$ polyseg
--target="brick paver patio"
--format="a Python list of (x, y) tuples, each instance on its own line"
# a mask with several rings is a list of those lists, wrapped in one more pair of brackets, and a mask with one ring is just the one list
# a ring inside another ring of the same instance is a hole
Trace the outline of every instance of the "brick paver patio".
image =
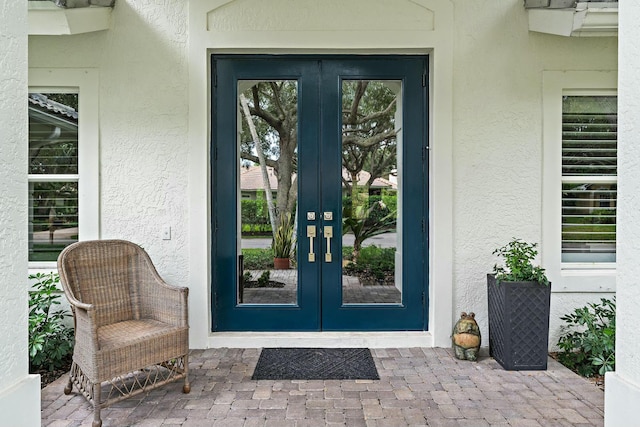
[[(315, 426), (455, 426), (477, 427), (490, 426), (518, 427), (541, 426), (603, 426), (604, 392), (550, 358), (548, 371), (504, 371), (492, 358), (484, 357), (478, 362), (457, 361), (449, 349), (416, 348), (400, 349), (373, 349), (372, 353), (380, 375), (378, 381), (265, 381), (252, 381), (251, 377), (260, 353), (259, 349), (224, 349), (192, 350), (190, 368), (192, 391), (187, 395), (181, 394), (182, 384), (174, 383), (137, 398), (126, 400), (102, 411), (103, 427), (124, 426), (181, 426), (185, 427), (238, 426), (292, 427)], [(42, 390), (42, 425), (56, 427), (91, 426), (92, 414), (90, 405), (75, 391), (68, 397), (62, 393), (67, 378), (61, 378)]]

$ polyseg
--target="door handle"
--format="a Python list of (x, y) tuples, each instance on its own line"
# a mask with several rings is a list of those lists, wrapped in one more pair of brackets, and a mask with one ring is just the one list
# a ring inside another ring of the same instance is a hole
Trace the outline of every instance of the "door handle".
[(331, 240), (333, 236), (333, 227), (331, 226), (324, 226), (324, 235), (326, 239), (326, 245), (325, 262), (329, 263), (332, 262), (331, 244)]
[(307, 236), (309, 239), (309, 243), (310, 247), (308, 255), (308, 261), (312, 263), (313, 262), (315, 262), (314, 243), (314, 239), (316, 236), (316, 226), (314, 225), (308, 225), (307, 228)]

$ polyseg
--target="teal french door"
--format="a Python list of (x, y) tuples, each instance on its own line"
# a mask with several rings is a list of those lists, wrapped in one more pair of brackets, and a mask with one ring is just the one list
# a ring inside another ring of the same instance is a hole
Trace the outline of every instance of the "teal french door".
[(212, 321), (214, 331), (310, 331), (427, 330), (428, 282), (427, 58), (423, 56), (264, 56), (213, 55), (211, 64), (212, 84), (211, 102), (212, 274)]

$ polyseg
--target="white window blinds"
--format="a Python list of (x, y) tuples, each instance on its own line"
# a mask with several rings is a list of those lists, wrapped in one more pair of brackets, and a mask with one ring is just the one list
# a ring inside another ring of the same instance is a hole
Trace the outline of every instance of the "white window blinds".
[(29, 120), (29, 261), (55, 261), (63, 248), (78, 240), (78, 216), (79, 210), (78, 187), (79, 182), (78, 167), (78, 93), (30, 93), (28, 98)]
[(617, 96), (563, 96), (562, 148), (562, 262), (615, 262), (617, 187)]

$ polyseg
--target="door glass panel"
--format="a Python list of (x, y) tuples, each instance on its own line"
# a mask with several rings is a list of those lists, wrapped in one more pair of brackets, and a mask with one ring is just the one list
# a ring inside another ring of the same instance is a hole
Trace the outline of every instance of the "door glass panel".
[(401, 197), (402, 167), (401, 163), (402, 127), (402, 82), (394, 80), (344, 80), (342, 84), (342, 238), (343, 251), (342, 304), (398, 304), (402, 302), (402, 283), (401, 272), (402, 258), (401, 229)]
[(237, 304), (297, 304), (298, 289), (297, 252), (297, 132), (298, 86), (296, 80), (258, 81), (243, 80), (238, 82), (238, 160), (239, 164), (238, 193), (238, 275)]

